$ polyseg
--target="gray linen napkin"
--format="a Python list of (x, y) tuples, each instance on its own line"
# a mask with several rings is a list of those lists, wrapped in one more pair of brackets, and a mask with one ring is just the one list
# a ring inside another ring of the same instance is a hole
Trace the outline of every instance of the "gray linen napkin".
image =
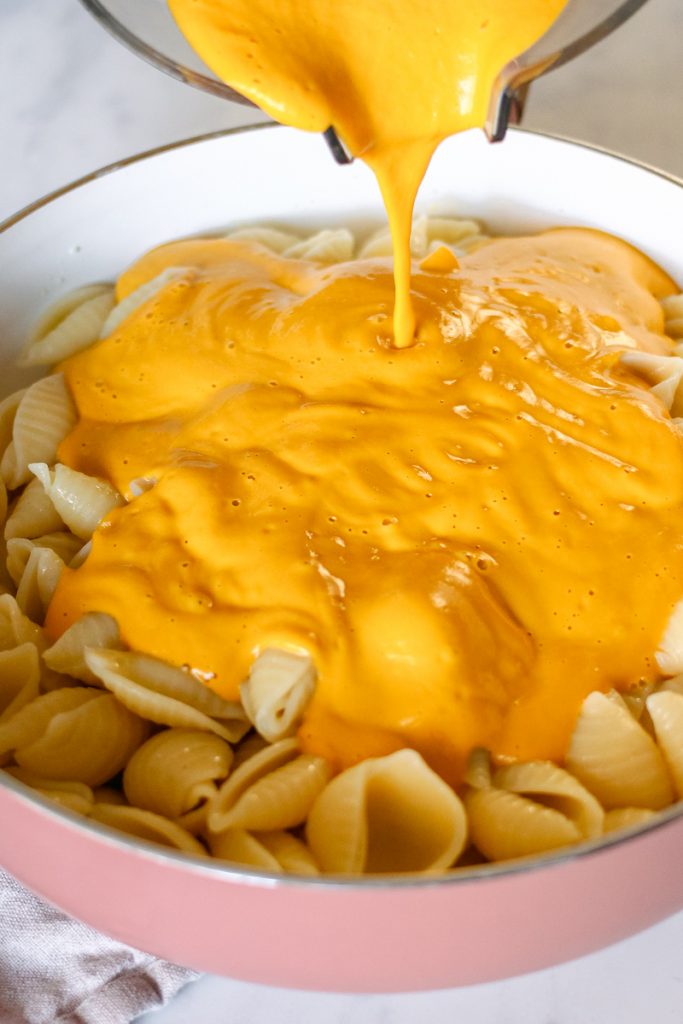
[(127, 1024), (146, 1011), (162, 1006), (183, 986), (197, 976), (193, 971), (168, 963), (119, 943), (72, 919), (26, 890), (12, 877), (0, 869), (0, 1024)]

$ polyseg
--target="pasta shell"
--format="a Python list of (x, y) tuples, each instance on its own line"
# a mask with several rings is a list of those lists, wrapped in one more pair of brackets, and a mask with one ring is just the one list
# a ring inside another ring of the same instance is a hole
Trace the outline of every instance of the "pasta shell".
[(143, 717), (162, 725), (213, 732), (230, 742), (238, 741), (249, 728), (240, 704), (224, 700), (185, 671), (152, 657), (135, 653), (104, 650), (86, 649), (84, 656), (87, 666), (126, 707)]
[(604, 833), (607, 834), (618, 830), (640, 825), (645, 823), (655, 817), (655, 812), (649, 809), (641, 808), (628, 807), (610, 810), (605, 814), (604, 825)]
[(17, 603), (23, 612), (33, 620), (43, 621), (45, 612), (59, 581), (64, 565), (62, 560), (51, 548), (33, 547), (16, 593)]
[(677, 692), (661, 690), (647, 699), (647, 708), (653, 724), (657, 741), (673, 779), (678, 798), (683, 800), (683, 695)]
[(302, 239), (298, 235), (272, 228), (259, 226), (253, 226), (239, 229), (231, 232), (226, 236), (229, 240), (241, 242), (256, 242), (275, 253), (282, 254), (286, 250), (299, 243)]
[(219, 832), (230, 826), (223, 821), (243, 794), (257, 782), (297, 758), (299, 751), (298, 742), (294, 739), (284, 739), (272, 745), (269, 745), (258, 751), (234, 769), (230, 777), (222, 786), (212, 801), (207, 821), (209, 829)]
[(78, 813), (88, 815), (94, 803), (94, 796), (91, 788), (80, 782), (56, 780), (38, 776), (31, 773), (22, 768), (12, 767), (5, 770), (11, 775), (26, 785), (63, 806)]
[(599, 836), (603, 830), (604, 812), (597, 799), (571, 774), (549, 761), (514, 764), (498, 769), (493, 776), (493, 784), (497, 788), (529, 797), (562, 814), (575, 825), (581, 838), (593, 838)]
[(116, 649), (121, 646), (120, 634), (117, 622), (113, 617), (104, 613), (92, 612), (86, 614), (66, 630), (54, 644), (43, 652), (43, 659), (47, 666), (56, 672), (65, 674), (90, 684), (101, 685), (99, 678), (90, 670), (85, 661), (84, 652), (86, 648), (103, 648)]
[(115, 508), (125, 504), (124, 498), (106, 481), (79, 472), (59, 463), (51, 469), (44, 463), (35, 462), (29, 465), (29, 469), (39, 479), (60, 517), (72, 533), (83, 540), (88, 540), (100, 522)]
[(656, 654), (656, 662), (664, 675), (675, 675), (683, 672), (683, 601), (679, 601), (673, 610)]
[(259, 734), (270, 743), (294, 734), (314, 692), (316, 675), (312, 658), (276, 649), (266, 649), (257, 658), (252, 667), (248, 681), (242, 685), (240, 692), (244, 710)]
[(275, 873), (285, 872), (312, 878), (320, 873), (310, 852), (304, 843), (289, 833), (281, 831), (260, 833), (256, 836), (242, 829), (231, 829), (219, 834), (210, 834), (208, 838), (209, 847), (213, 856), (220, 859)]
[(46, 642), (41, 628), (33, 622), (21, 611), (14, 596), (9, 594), (0, 595), (0, 650), (7, 650), (27, 642), (33, 643), (40, 650), (44, 649)]
[(12, 440), (13, 425), (17, 410), (22, 399), (26, 393), (26, 389), (21, 389), (6, 397), (0, 401), (0, 457), (2, 456)]
[(311, 877), (319, 875), (319, 869), (312, 854), (305, 843), (288, 832), (284, 831), (275, 831), (273, 832), (260, 832), (258, 838), (261, 843), (276, 859), (283, 870), (289, 874), (293, 874)]
[(665, 331), (669, 337), (676, 339), (683, 339), (683, 294), (677, 294), (661, 300), (661, 304), (665, 315)]
[(658, 692), (675, 692), (683, 695), (683, 675), (679, 675), (663, 681), (660, 685)]
[(54, 506), (46, 494), (40, 481), (34, 478), (26, 486), (19, 496), (5, 525), (5, 536), (8, 540), (14, 538), (26, 538), (31, 539), (63, 529), (63, 523)]
[(233, 756), (231, 748), (219, 737), (211, 733), (179, 729), (168, 729), (157, 734), (145, 742), (131, 758), (124, 772), (123, 787), (129, 803), (173, 819), (178, 818), (210, 799), (217, 792), (216, 781), (222, 781), (228, 776)]
[(50, 721), (42, 735), (29, 743), (17, 746), (14, 756), (17, 764), (31, 772), (48, 778), (75, 780), (94, 787), (104, 783), (120, 772), (135, 751), (149, 734), (149, 725), (119, 704), (113, 696), (96, 691), (96, 697), (83, 705), (58, 714)]
[[(207, 818), (208, 828), (214, 831), (236, 828), (243, 828), (255, 831), (274, 830), (291, 828), (303, 823), (313, 803), (328, 782), (332, 770), (324, 758), (312, 755), (302, 755), (256, 780), (234, 800), (229, 779), (221, 791)], [(233, 789), (239, 793), (241, 786), (236, 783)]]
[(250, 732), (239, 744), (235, 749), (235, 753), (232, 768), (233, 772), (244, 763), (248, 759), (266, 748), (268, 744), (266, 740), (255, 732)]
[(0, 466), (0, 474), (9, 488), (14, 489), (32, 479), (29, 463), (55, 463), (58, 445), (75, 425), (77, 417), (75, 407), (68, 391), (62, 374), (55, 374), (41, 379), (29, 387), (21, 399), (14, 419), (12, 440), (4, 452)]
[(0, 651), (0, 723), (7, 721), (23, 707), (38, 696), (40, 675), (38, 650), (32, 643), (26, 643), (7, 651)]
[(101, 327), (114, 305), (114, 288), (110, 285), (88, 285), (71, 292), (52, 305), (39, 321), (20, 360), (21, 365), (29, 366), (53, 364), (81, 351), (98, 340)]
[[(437, 217), (430, 217), (422, 215), (415, 218), (413, 222), (410, 247), (412, 256), (417, 259), (422, 259), (431, 252), (443, 245), (448, 247), (458, 255), (468, 250), (473, 243), (481, 241), (486, 238), (479, 223), (468, 219)], [(370, 258), (392, 256), (393, 252), (390, 232), (387, 227), (382, 227), (367, 239), (359, 251), (359, 258)]]
[(324, 871), (339, 873), (430, 872), (446, 868), (453, 864), (465, 847), (467, 826), (464, 808), (458, 797), (436, 773), (431, 770), (416, 751), (405, 749), (384, 757), (366, 760), (346, 770), (332, 780), (317, 799), (308, 817), (306, 832), (308, 843), (316, 860)]
[(99, 804), (112, 804), (118, 806), (128, 806), (125, 797), (121, 791), (113, 786), (99, 786), (93, 790), (95, 802)]
[(343, 262), (352, 259), (355, 246), (355, 238), (348, 229), (326, 229), (306, 238), (299, 240), (287, 248), (282, 255), (288, 258), (327, 262)]
[(0, 522), (4, 522), (6, 520), (8, 508), (8, 498), (7, 489), (4, 482), (0, 481)]
[(180, 825), (194, 836), (202, 836), (206, 834), (206, 822), (209, 804), (209, 800), (204, 800), (198, 806), (174, 819)]
[(561, 812), (514, 793), (493, 787), (488, 789), (472, 790), (466, 794), (465, 801), (472, 841), (488, 860), (502, 860), (528, 856), (578, 842), (582, 837), (578, 827)]
[(185, 277), (194, 277), (194, 268), (184, 267), (170, 267), (163, 271), (153, 279), (144, 283), (113, 307), (100, 329), (100, 338), (105, 338), (112, 334), (131, 314), (155, 297), (157, 293), (173, 282)]
[(101, 696), (99, 691), (81, 688), (64, 688), (38, 697), (20, 709), (7, 721), (0, 723), (0, 754), (9, 751), (32, 744), (45, 733), (53, 719), (63, 713), (68, 713)]
[(483, 789), (488, 788), (492, 785), (490, 756), (488, 751), (483, 748), (475, 748), (471, 751), (468, 761), (467, 767), (463, 781), (469, 786), (475, 789)]
[(658, 355), (637, 350), (630, 350), (621, 354), (620, 362), (633, 372), (643, 377), (651, 386), (652, 392), (657, 395), (667, 408), (672, 411), (683, 374), (683, 359), (676, 356)]
[(209, 849), (213, 857), (242, 865), (275, 873), (282, 873), (282, 868), (276, 857), (256, 838), (244, 830), (235, 829), (226, 831), (216, 835), (209, 835), (208, 840)]
[(69, 567), (73, 569), (79, 568), (84, 563), (92, 549), (92, 540), (90, 540), (83, 545), (69, 563)]
[(205, 858), (207, 853), (203, 845), (193, 836), (179, 825), (161, 816), (145, 810), (108, 803), (96, 803), (90, 814), (91, 819), (117, 830), (153, 843)]
[(139, 497), (153, 488), (157, 484), (157, 479), (154, 477), (148, 476), (150, 477), (139, 477), (130, 481), (128, 488), (133, 498), (134, 497)]
[(631, 806), (655, 809), (663, 808), (673, 801), (673, 791), (665, 763), (654, 741), (629, 712), (625, 705), (599, 692), (589, 694), (584, 702), (572, 735), (566, 759), (567, 768), (593, 793), (606, 809)]
[[(6, 564), (7, 556), (5, 539), (0, 534), (0, 595), (9, 594), (13, 594), (15, 589), (14, 584), (7, 570)], [(4, 488), (4, 484), (0, 483), (0, 488)]]

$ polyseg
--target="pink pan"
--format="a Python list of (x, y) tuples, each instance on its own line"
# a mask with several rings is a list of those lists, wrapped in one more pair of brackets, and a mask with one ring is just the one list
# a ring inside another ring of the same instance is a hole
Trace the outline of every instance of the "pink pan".
[[(181, 855), (117, 833), (52, 805), (0, 771), (0, 863), (32, 889), (75, 916), (128, 943), (195, 968), (272, 985), (340, 991), (400, 991), (471, 984), (535, 970), (588, 953), (646, 927), (683, 907), (683, 805), (674, 806), (644, 826), (554, 855), (460, 871), (433, 880), (387, 877), (360, 880), (283, 878)], [(340, 224), (366, 227), (382, 220), (380, 199), (371, 176), (361, 164), (337, 167), (320, 139), (282, 128), (264, 127), (203, 138), (138, 157), (95, 174), (30, 207), (0, 227), (0, 390), (8, 392), (31, 379), (13, 366), (17, 351), (37, 314), (56, 297), (85, 283), (112, 279), (145, 250), (173, 238), (256, 222), (307, 228)], [(562, 140), (512, 130), (503, 145), (488, 146), (482, 134), (468, 133), (442, 146), (420, 194), (419, 211), (482, 218), (493, 231), (517, 232), (570, 224), (601, 228), (627, 238), (683, 282), (680, 227), (683, 222), (683, 185), (671, 178), (620, 158)]]

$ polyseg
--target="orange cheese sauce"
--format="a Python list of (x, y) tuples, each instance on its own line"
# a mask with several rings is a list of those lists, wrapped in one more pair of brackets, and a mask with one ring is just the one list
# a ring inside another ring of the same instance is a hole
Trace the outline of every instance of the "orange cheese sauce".
[(367, 162), (377, 177), (392, 228), (395, 260), (395, 344), (402, 348), (412, 343), (416, 313), (410, 301), (410, 229), (415, 196), (433, 154), (442, 139), (465, 129), (484, 126), (495, 78), (507, 63), (531, 46), (553, 23), (567, 0), (282, 0), (275, 4), (270, 0), (168, 0), (172, 13), (189, 42), (217, 75), (280, 122), (301, 129), (322, 132), (332, 125), (352, 153)]
[(630, 246), (597, 232), (567, 228), (532, 237), (493, 240), (460, 261), (429, 259), (413, 267), (412, 296), (418, 327), (414, 345), (399, 350), (391, 343), (392, 264), (383, 258), (334, 266), (279, 258), (255, 244), (218, 239), (177, 242), (151, 252), (125, 273), (118, 283), (119, 299), (172, 265), (188, 269), (105, 339), (62, 365), (81, 420), (60, 448), (60, 459), (76, 469), (106, 477), (128, 496), (133, 478), (154, 477), (156, 485), (102, 522), (84, 566), (64, 573), (49, 610), (46, 628), (55, 636), (87, 610), (110, 612), (130, 646), (183, 665), (226, 696), (234, 697), (256, 654), (268, 646), (312, 653), (319, 683), (299, 734), (305, 749), (327, 755), (338, 769), (367, 756), (413, 746), (447, 779), (456, 783), (471, 746), (486, 745), (500, 758), (561, 758), (581, 700), (593, 689), (624, 688), (658, 675), (653, 657), (673, 607), (683, 593), (683, 445), (666, 409), (645, 383), (618, 365), (624, 347), (668, 353), (658, 298), (675, 290), (671, 279)]

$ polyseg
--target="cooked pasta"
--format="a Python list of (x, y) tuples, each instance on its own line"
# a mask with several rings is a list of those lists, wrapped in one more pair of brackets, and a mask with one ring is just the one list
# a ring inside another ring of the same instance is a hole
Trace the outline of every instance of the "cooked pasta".
[(20, 494), (5, 522), (4, 535), (6, 539), (33, 539), (42, 535), (48, 535), (63, 529), (64, 525), (52, 502), (46, 493), (40, 480), (36, 478), (30, 481)]
[[(327, 751), (311, 752), (305, 745), (308, 717), (322, 682), (319, 663), (299, 645), (259, 644), (241, 677), (239, 700), (222, 697), (210, 674), (130, 647), (116, 617), (95, 604), (58, 632), (42, 628), (61, 575), (88, 563), (93, 548), (129, 508), (144, 510), (146, 498), (167, 484), (153, 465), (114, 482), (62, 462), (60, 445), (76, 424), (76, 409), (62, 374), (57, 372), (0, 403), (0, 524), (4, 524), (0, 593), (0, 764), (18, 781), (46, 797), (101, 824), (174, 849), (271, 872), (311, 877), (320, 874), (438, 873), (484, 862), (531, 856), (648, 823), (657, 811), (683, 796), (683, 600), (674, 605), (656, 653), (658, 672), (619, 693), (595, 691), (584, 699), (563, 760), (501, 758), (480, 745), (471, 751), (464, 776), (446, 780), (416, 746), (389, 738), (380, 757), (363, 750), (363, 727), (349, 767)], [(177, 264), (128, 291), (117, 305), (108, 284), (79, 289), (42, 318), (23, 352), (26, 365), (52, 365), (152, 314), (168, 288), (177, 296), (198, 282), (196, 267)], [(307, 266), (328, 266), (358, 258), (382, 260), (390, 250), (389, 234), (382, 229), (359, 245), (347, 229), (324, 230), (307, 238), (278, 228), (244, 227), (230, 233), (228, 239)], [(414, 221), (410, 250), (426, 275), (448, 269), (487, 242), (485, 231), (474, 221), (421, 217)], [(683, 356), (632, 350), (620, 355), (621, 371), (647, 389), (648, 400), (668, 408), (676, 425), (682, 410)], [(475, 590), (488, 564), (479, 552), (476, 578), (465, 565), (438, 567), (430, 597), (438, 607), (459, 572)], [(307, 557), (338, 608), (346, 601), (343, 585), (317, 556), (313, 530)], [(392, 657), (418, 639), (429, 653), (441, 638), (426, 630), (417, 610), (410, 620), (411, 636), (398, 638)], [(662, 300), (668, 336), (683, 339), (681, 295)], [(387, 613), (361, 609), (374, 637), (387, 639)], [(179, 466), (200, 464), (205, 455), (179, 445), (175, 457)], [(428, 485), (431, 469), (413, 464), (409, 487)], [(477, 603), (460, 609), (469, 629), (479, 630)], [(505, 649), (503, 657), (522, 667), (527, 656), (525, 646)], [(314, 458), (304, 443), (296, 450), (306, 476)], [(417, 575), (435, 554), (431, 548), (414, 566)], [(479, 635), (482, 647), (498, 641), (493, 632)], [(340, 558), (356, 543), (349, 529)], [(504, 635), (512, 626), (502, 617), (495, 628)], [(178, 590), (179, 615), (189, 599)], [(469, 316), (497, 317), (474, 308)], [(268, 584), (277, 590), (276, 567)], [(269, 608), (270, 592), (258, 597)], [(368, 493), (378, 486), (368, 475)], [(388, 514), (382, 529), (394, 528)]]
[(653, 724), (657, 742), (671, 775), (678, 798), (683, 800), (683, 694), (663, 689), (647, 698), (647, 709)]
[(92, 612), (86, 614), (64, 632), (58, 640), (43, 652), (43, 660), (50, 669), (90, 684), (100, 685), (100, 680), (87, 665), (85, 659), (86, 648), (100, 648), (117, 649), (121, 647), (120, 635), (117, 623), (111, 616), (103, 613)]
[(665, 316), (665, 328), (666, 332), (671, 338), (678, 339), (683, 339), (683, 294), (679, 294), (663, 298), (662, 305)]
[(468, 776), (470, 788), (465, 797), (472, 843), (489, 860), (504, 860), (540, 853), (600, 835), (604, 824), (604, 812), (598, 801), (568, 772), (550, 762), (530, 762), (502, 767), (491, 773), (478, 765), (471, 766)]
[(152, 812), (122, 805), (96, 802), (89, 813), (89, 817), (100, 823), (145, 840), (197, 856), (206, 857), (208, 852), (199, 841), (180, 825)]
[(43, 618), (60, 578), (65, 563), (51, 547), (34, 546), (31, 550), (19, 583), (16, 594), (17, 603), (23, 612), (35, 621)]
[[(291, 828), (303, 824), (316, 798), (323, 789), (330, 776), (330, 767), (324, 759), (313, 755), (300, 755), (286, 764), (253, 781), (249, 787), (241, 792), (241, 779), (237, 782), (237, 771), (234, 776), (235, 784), (231, 789), (231, 782), (226, 783), (217, 797), (207, 819), (208, 828), (214, 832), (235, 828), (265, 831)], [(249, 767), (247, 762), (238, 772)]]
[(663, 757), (654, 740), (634, 718), (617, 693), (606, 695), (596, 692), (585, 699), (574, 730), (566, 758), (567, 767), (600, 801), (606, 809), (632, 806), (659, 810), (671, 803), (674, 797), (670, 776)]
[(69, 293), (49, 310), (46, 316), (40, 319), (31, 335), (21, 359), (22, 364), (29, 366), (40, 365), (52, 365), (84, 349), (99, 338), (102, 326), (114, 306), (115, 300), (114, 289), (109, 285), (89, 285)]
[(237, 703), (225, 701), (198, 682), (188, 673), (153, 658), (137, 654), (108, 650), (86, 649), (84, 654), (86, 665), (118, 699), (123, 705), (143, 718), (161, 725), (207, 730), (233, 742), (241, 738), (248, 729), (245, 713)]
[(293, 735), (312, 696), (315, 684), (315, 670), (310, 656), (302, 656), (285, 651), (266, 649), (255, 659), (247, 681), (240, 689), (241, 700), (247, 716), (262, 737), (271, 742)]
[(152, 811), (172, 819), (178, 819), (211, 800), (217, 792), (217, 786), (228, 776), (233, 758), (232, 749), (223, 739), (211, 733), (172, 728), (158, 733), (141, 746), (128, 762), (123, 775), (123, 790), (131, 805)]
[(44, 463), (35, 462), (29, 465), (30, 470), (40, 482), (62, 521), (79, 539), (88, 540), (101, 520), (114, 508), (125, 503), (123, 497), (106, 481), (94, 478), (78, 472), (58, 463), (51, 469)]
[(0, 724), (12, 718), (15, 713), (39, 695), (40, 672), (38, 651), (34, 644), (29, 642), (0, 652)]
[(385, 757), (366, 760), (336, 776), (321, 793), (308, 816), (306, 834), (309, 846), (323, 870), (340, 873), (434, 872), (450, 867), (464, 849), (467, 835), (467, 821), (463, 805), (453, 790), (429, 768), (414, 750), (402, 750)]
[[(148, 734), (147, 723), (131, 714), (111, 696), (96, 692), (90, 700), (57, 713), (43, 730), (33, 732), (28, 738), (14, 739), (14, 757), (18, 765), (28, 771), (47, 778), (72, 780), (96, 786), (112, 778), (127, 764), (131, 756)], [(55, 691), (45, 696), (56, 697), (63, 691)], [(27, 705), (23, 711), (29, 714), (33, 705)], [(68, 689), (67, 694), (79, 694), (77, 690)], [(13, 718), (7, 725), (9, 731)]]
[(21, 397), (17, 407), (12, 426), (12, 439), (5, 449), (0, 462), (0, 474), (8, 488), (14, 489), (30, 480), (31, 476), (30, 464), (42, 462), (53, 464), (56, 458), (58, 445), (76, 423), (76, 413), (73, 402), (61, 374), (55, 374), (41, 379), (29, 387)]
[(69, 809), (84, 815), (88, 815), (92, 809), (95, 799), (92, 788), (84, 783), (41, 777), (19, 767), (11, 767), (6, 770), (12, 776), (48, 798)]
[(104, 338), (113, 333), (116, 329), (126, 318), (151, 299), (167, 285), (192, 275), (192, 269), (177, 267), (173, 267), (165, 270), (155, 278), (129, 295), (115, 306), (111, 311), (100, 327), (100, 337)]

